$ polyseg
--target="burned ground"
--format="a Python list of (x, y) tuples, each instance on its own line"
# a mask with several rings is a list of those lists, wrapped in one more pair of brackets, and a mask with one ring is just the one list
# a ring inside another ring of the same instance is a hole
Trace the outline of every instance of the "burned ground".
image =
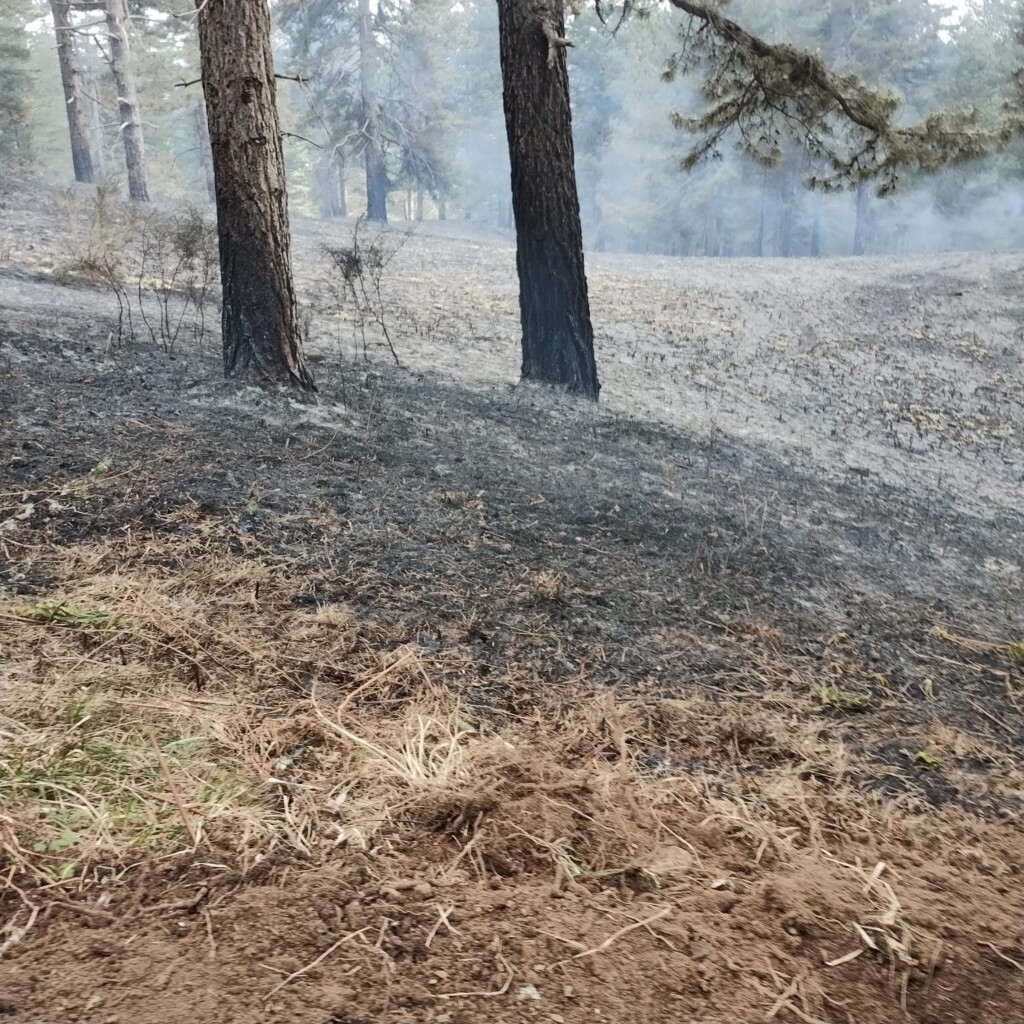
[[(606, 398), (598, 409), (514, 384), (514, 284), (507, 242), (419, 235), (396, 256), (387, 298), (400, 369), (376, 346), (366, 362), (347, 322), (315, 317), (312, 351), (320, 392), (311, 399), (222, 382), (214, 349), (112, 343), (113, 302), (101, 288), (55, 285), (58, 229), (28, 189), (10, 191), (7, 235), (0, 240), (1, 568), (5, 702), (6, 1012), (11, 1019), (293, 1021), (656, 1020), (1001, 1021), (1019, 1007), (1019, 809), (1024, 568), (1021, 257), (1006, 255), (818, 263), (596, 258), (591, 268)], [(325, 227), (298, 227), (299, 275), (315, 310)], [(136, 795), (129, 814), (104, 776), (106, 757)]]

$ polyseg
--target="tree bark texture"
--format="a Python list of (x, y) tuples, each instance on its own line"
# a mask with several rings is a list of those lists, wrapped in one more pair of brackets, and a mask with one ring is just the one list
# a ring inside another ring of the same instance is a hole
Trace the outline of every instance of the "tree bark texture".
[(79, 66), (73, 26), (71, 21), (69, 4), (63, 0), (49, 0), (54, 23), (57, 50), (66, 110), (75, 179), (79, 182), (92, 183), (95, 179), (94, 169), (89, 146), (87, 118), (81, 71)]
[(381, 127), (381, 113), (377, 79), (378, 52), (369, 0), (359, 0), (358, 15), (360, 62), (360, 83), (365, 142), (364, 153), (366, 174), (367, 220), (387, 223), (387, 201), (388, 185)]
[(522, 333), (522, 379), (555, 385), (596, 400), (599, 392), (584, 258), (580, 210), (575, 175), (562, 0), (498, 0), (500, 47), (506, 125), (510, 155), (513, 208), (516, 231)]
[(204, 93), (206, 101), (215, 178), (222, 291), (222, 335), (225, 375), (246, 375), (313, 388), (313, 381), (304, 363), (292, 270), (284, 165), (270, 37), (271, 27), (267, 0), (196, 0)]
[(130, 60), (131, 55), (127, 29), (128, 23), (127, 0), (106, 0), (105, 9), (108, 32), (110, 67), (116, 90), (121, 124), (120, 129), (124, 146), (130, 199), (147, 203), (150, 198), (142, 124), (134, 76)]

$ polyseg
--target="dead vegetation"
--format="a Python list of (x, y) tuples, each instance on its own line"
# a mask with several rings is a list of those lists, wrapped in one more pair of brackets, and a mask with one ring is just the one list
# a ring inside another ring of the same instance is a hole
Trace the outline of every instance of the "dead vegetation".
[[(44, 563), (52, 581), (45, 598), (0, 599), (4, 685), (1, 770), (6, 1014), (20, 1020), (57, 1009), (62, 1020), (163, 1021), (191, 1013), (209, 1021), (476, 1020), (497, 999), (502, 1019), (607, 1020), (953, 1021), (1007, 1021), (1021, 996), (1020, 923), (1011, 905), (1023, 865), (1016, 826), (869, 793), (853, 783), (858, 753), (799, 714), (785, 689), (749, 697), (696, 692), (660, 700), (579, 685), (550, 698), (524, 687), (506, 712), (468, 704), (456, 680), (475, 671), (463, 647), (413, 644), (339, 603), (296, 608), (291, 596), (314, 583), (315, 569), (274, 556), (222, 518), (186, 503), (161, 515), (166, 537), (145, 529), (104, 541), (31, 551), (31, 516), (3, 534), (37, 573)], [(50, 499), (49, 526), (79, 498), (117, 502), (118, 477), (93, 475)], [(750, 676), (781, 680), (790, 671), (756, 629), (747, 652)], [(567, 584), (556, 572), (540, 572), (532, 582), (540, 599), (555, 599)], [(978, 646), (945, 630), (941, 638), (976, 652)], [(1004, 761), (1004, 782), (1021, 779)]]

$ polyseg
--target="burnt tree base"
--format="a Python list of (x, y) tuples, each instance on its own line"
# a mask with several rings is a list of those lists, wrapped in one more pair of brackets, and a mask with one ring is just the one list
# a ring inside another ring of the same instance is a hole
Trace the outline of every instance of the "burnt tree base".
[(564, 34), (564, 18), (562, 0), (499, 0), (499, 25), (505, 114), (510, 156), (522, 330), (522, 379), (558, 386), (596, 401), (599, 393), (575, 173)]
[(202, 70), (215, 181), (222, 291), (222, 337), (225, 374), (291, 383), (307, 389), (315, 388), (304, 362), (292, 270), (282, 142), (276, 103), (276, 87), (270, 42), (270, 18), (267, 0), (236, 0), (231, 4), (197, 1)]

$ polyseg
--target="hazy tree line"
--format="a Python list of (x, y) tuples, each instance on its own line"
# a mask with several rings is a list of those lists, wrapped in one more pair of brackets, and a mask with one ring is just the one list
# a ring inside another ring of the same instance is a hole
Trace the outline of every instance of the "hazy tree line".
[[(588, 4), (569, 23), (575, 150), (585, 243), (588, 248), (698, 255), (811, 255), (1024, 245), (1024, 195), (1019, 144), (986, 160), (924, 178), (908, 174), (898, 195), (880, 202), (869, 185), (837, 196), (807, 191), (803, 182), (816, 173), (814, 155), (795, 142), (775, 167), (765, 168), (730, 146), (683, 177), (679, 164), (691, 141), (670, 122), (700, 109), (700, 75), (684, 74), (662, 81), (679, 41), (679, 12), (657, 4), (624, 21), (613, 35)], [(305, 80), (279, 82), (290, 200), (303, 213), (328, 217), (365, 213), (399, 219), (462, 217), (511, 228), (512, 210), (498, 52), (498, 6), (494, 0), (373, 0), (279, 0), (271, 5), (277, 71)], [(0, 162), (62, 174), (69, 160), (66, 115), (76, 102), (61, 81), (55, 45), (74, 50), (81, 139), (74, 161), (92, 163), (92, 178), (121, 177), (141, 199), (149, 186), (171, 195), (213, 194), (204, 113), (197, 88), (175, 87), (195, 77), (198, 58), (192, 4), (184, 0), (71, 0), (5, 0), (0, 17)], [(821, 54), (830, 65), (899, 91), (907, 117), (974, 102), (994, 121), (1011, 95), (1007, 68), (1021, 63), (1014, 34), (1017, 0), (978, 0), (959, 19), (931, 0), (733, 0), (729, 15), (767, 39), (783, 39)], [(64, 19), (70, 30), (56, 38), (47, 17)], [(128, 65), (135, 73), (119, 84), (111, 72)], [(125, 41), (110, 26), (125, 25), (122, 6), (129, 18)], [(134, 147), (138, 158), (126, 168), (125, 147)]]

